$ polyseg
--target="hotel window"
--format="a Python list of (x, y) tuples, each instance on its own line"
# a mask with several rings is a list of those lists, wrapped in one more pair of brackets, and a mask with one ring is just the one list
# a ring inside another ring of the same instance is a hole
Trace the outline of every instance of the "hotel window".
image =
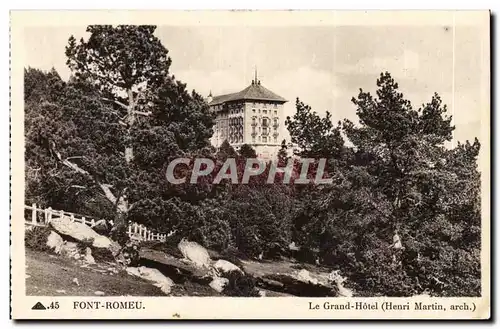
[(260, 143), (261, 140), (261, 137), (259, 135), (258, 139)]
[(252, 137), (252, 143), (255, 143), (256, 141), (255, 137)]
[(261, 110), (259, 108), (258, 113), (261, 113)]
[(265, 108), (267, 108), (267, 103), (264, 103), (263, 106)]
[(267, 137), (263, 136), (262, 138), (262, 142), (267, 143)]
[(253, 111), (251, 112), (256, 113), (256, 109), (255, 108), (251, 110)]
[[(277, 108), (277, 104), (275, 102), (274, 107), (275, 108)], [(275, 112), (276, 114), (276, 111)]]
[(263, 110), (263, 114), (267, 114), (267, 110)]
[(274, 143), (277, 143), (277, 137), (274, 137)]
[(274, 115), (277, 115), (277, 111), (274, 111)]

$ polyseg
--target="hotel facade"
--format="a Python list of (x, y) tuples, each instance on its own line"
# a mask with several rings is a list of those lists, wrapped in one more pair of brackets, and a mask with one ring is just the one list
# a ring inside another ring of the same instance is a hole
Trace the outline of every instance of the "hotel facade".
[(244, 144), (248, 144), (254, 148), (259, 158), (268, 159), (275, 159), (280, 148), (282, 139), (280, 131), (283, 120), (284, 104), (288, 101), (261, 85), (260, 81), (255, 78), (249, 86), (239, 92), (216, 96), (209, 95), (207, 101), (211, 109), (216, 115), (214, 133), (211, 139), (212, 144), (217, 148), (226, 140), (237, 150)]

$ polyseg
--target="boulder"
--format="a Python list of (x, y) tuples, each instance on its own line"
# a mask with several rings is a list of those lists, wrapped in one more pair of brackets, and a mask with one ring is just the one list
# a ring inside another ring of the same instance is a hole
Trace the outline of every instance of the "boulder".
[(101, 235), (96, 232), (91, 228), (84, 224), (76, 222), (72, 222), (69, 217), (62, 217), (58, 218), (53, 218), (50, 222), (51, 227), (60, 234), (68, 236), (78, 241), (91, 240), (93, 241), (92, 246), (99, 248), (104, 248), (108, 249), (112, 251), (114, 255), (119, 252), (120, 248), (118, 244), (107, 237)]
[(311, 277), (309, 271), (305, 270), (306, 269), (301, 269), (301, 270), (297, 272), (295, 276), (297, 280), (307, 283), (311, 283), (317, 285), (318, 283), (318, 279), (314, 278)]
[(212, 281), (210, 282), (209, 286), (216, 291), (220, 293), (224, 290), (224, 288), (229, 282), (230, 281), (226, 278), (214, 277)]
[(62, 245), (60, 249), (60, 254), (66, 257), (74, 259), (79, 259), (80, 257), (78, 248), (76, 242), (73, 242), (65, 241)]
[(192, 262), (188, 261), (184, 262), (177, 258), (163, 252), (146, 248), (141, 248), (139, 252), (140, 260), (139, 265), (158, 269), (165, 275), (170, 278), (176, 283), (182, 284), (187, 280), (201, 284), (208, 284), (211, 280), (210, 269), (208, 268), (195, 266)]
[(88, 246), (86, 249), (85, 257), (84, 255), (84, 261), (89, 264), (95, 264), (95, 260), (93, 256), (92, 255), (91, 250)]
[(311, 267), (307, 270), (305, 269), (296, 269), (297, 265), (287, 261), (262, 262), (252, 261), (242, 261), (244, 272), (256, 279), (256, 285), (260, 288), (286, 294), (304, 297), (319, 297), (338, 296), (338, 290), (337, 285), (328, 281), (328, 273)]
[(46, 243), (49, 248), (53, 249), (56, 254), (60, 254), (62, 246), (64, 243), (64, 241), (60, 235), (53, 231), (52, 230), (47, 239), (47, 243)]
[(233, 271), (238, 271), (243, 274), (243, 272), (239, 267), (228, 261), (222, 259), (218, 259), (213, 265), (213, 266), (218, 272), (227, 273)]
[(171, 288), (175, 283), (169, 278), (163, 275), (159, 270), (142, 266), (140, 267), (129, 267), (125, 270), (131, 275), (136, 276), (151, 282), (157, 287), (161, 289), (164, 294), (170, 294)]
[(178, 245), (178, 247), (181, 252), (183, 257), (198, 267), (202, 267), (206, 268), (210, 267), (211, 260), (208, 251), (202, 246), (195, 242), (189, 241), (183, 238)]

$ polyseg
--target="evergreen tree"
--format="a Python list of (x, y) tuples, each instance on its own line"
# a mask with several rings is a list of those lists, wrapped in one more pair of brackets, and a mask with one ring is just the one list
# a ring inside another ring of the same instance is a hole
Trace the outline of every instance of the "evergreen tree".
[[(186, 86), (167, 73), (171, 62), (166, 50), (154, 34), (155, 26), (89, 26), (90, 38), (77, 43), (74, 37), (70, 37), (66, 52), (68, 63), (74, 75), (67, 84), (53, 74), (48, 75), (37, 71), (27, 71), (25, 75), (27, 92), (25, 98), (27, 109), (26, 125), (27, 137), (27, 157), (34, 167), (39, 166), (43, 168), (40, 173), (50, 206), (55, 207), (54, 201), (58, 200), (62, 209), (69, 210), (85, 207), (82, 198), (95, 202), (99, 201), (100, 207), (94, 207), (92, 202), (86, 204), (97, 211), (104, 208), (108, 215), (112, 213), (117, 225), (123, 225), (127, 219), (133, 219), (148, 225), (163, 226), (152, 221), (161, 220), (168, 207), (169, 190), (165, 177), (166, 166), (173, 157), (198, 150), (209, 145), (208, 139), (212, 133), (213, 118), (206, 103), (199, 94), (187, 92)], [(32, 81), (44, 79), (49, 86), (34, 87)], [(53, 91), (44, 96), (47, 87)], [(103, 198), (108, 202), (103, 206)], [(103, 213), (95, 215), (103, 218)]]
[(240, 148), (239, 153), (242, 157), (247, 158), (257, 158), (257, 156), (256, 152), (251, 146), (247, 144), (243, 144)]

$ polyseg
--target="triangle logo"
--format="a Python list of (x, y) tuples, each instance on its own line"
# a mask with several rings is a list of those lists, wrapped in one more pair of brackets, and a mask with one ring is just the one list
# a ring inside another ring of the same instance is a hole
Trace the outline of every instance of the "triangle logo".
[(46, 308), (41, 302), (37, 302), (32, 308), (32, 310), (46, 310)]

